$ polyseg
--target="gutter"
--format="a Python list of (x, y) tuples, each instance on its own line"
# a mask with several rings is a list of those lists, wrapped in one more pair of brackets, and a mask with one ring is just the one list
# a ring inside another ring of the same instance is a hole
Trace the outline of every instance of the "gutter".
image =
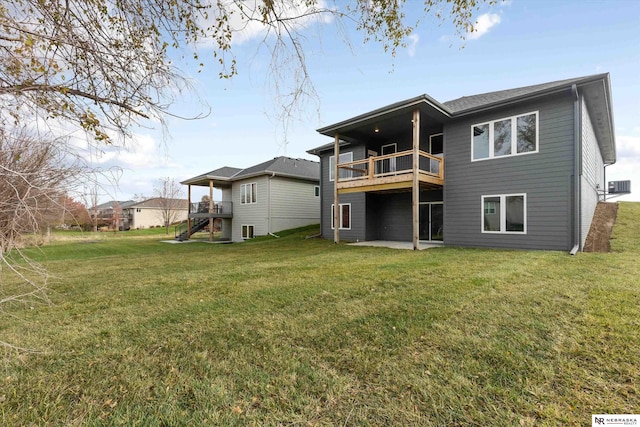
[(580, 142), (580, 129), (581, 111), (580, 99), (576, 84), (572, 84), (571, 89), (572, 93), (575, 97), (574, 102), (574, 158), (573, 189), (573, 210), (572, 214), (573, 220), (573, 247), (570, 252), (570, 255), (574, 255), (580, 250), (581, 244), (581, 228), (580, 207), (581, 203), (580, 182), (581, 151)]

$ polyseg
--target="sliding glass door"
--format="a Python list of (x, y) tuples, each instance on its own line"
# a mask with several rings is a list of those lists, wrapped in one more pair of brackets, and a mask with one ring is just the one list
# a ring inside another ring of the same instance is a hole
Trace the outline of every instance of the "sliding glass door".
[(432, 202), (428, 203), (420, 203), (419, 240), (436, 241), (443, 241), (443, 202)]

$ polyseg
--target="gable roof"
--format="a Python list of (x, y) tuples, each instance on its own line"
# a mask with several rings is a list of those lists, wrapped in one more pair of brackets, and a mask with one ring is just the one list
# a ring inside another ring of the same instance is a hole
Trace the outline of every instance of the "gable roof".
[(207, 173), (182, 181), (181, 184), (187, 185), (192, 184), (199, 185), (203, 185), (211, 180), (224, 181), (230, 182), (262, 175), (272, 175), (314, 181), (319, 181), (320, 175), (320, 168), (319, 163), (314, 161), (303, 159), (281, 156), (244, 169), (229, 167), (223, 167)]
[(444, 102), (443, 104), (452, 112), (452, 116), (457, 116), (464, 112), (476, 111), (480, 109), (484, 109), (537, 96), (543, 96), (551, 93), (568, 89), (574, 84), (578, 85), (601, 79), (609, 74), (594, 75), (567, 79), (522, 87), (467, 96)]
[(251, 167), (242, 170), (233, 176), (234, 180), (241, 179), (264, 174), (272, 174), (310, 180), (319, 180), (320, 174), (319, 163), (314, 161), (302, 159), (297, 159), (281, 156)]
[(177, 199), (173, 198), (169, 199), (165, 199), (158, 197), (155, 198), (151, 198), (140, 202), (135, 202), (127, 205), (126, 208), (151, 208), (160, 209), (166, 206), (170, 206), (176, 209), (188, 209), (188, 199)]
[[(389, 105), (316, 130), (321, 134), (332, 137), (337, 134), (346, 141), (350, 140), (348, 134), (368, 126), (376, 124), (378, 120), (384, 119), (391, 120), (395, 117), (410, 115), (412, 111), (418, 109), (422, 115), (444, 123), (463, 116), (557, 93), (568, 93), (576, 88), (583, 96), (590, 115), (601, 151), (605, 163), (616, 163), (616, 153), (609, 73), (600, 74), (573, 78), (539, 84), (463, 97), (441, 103), (425, 94)], [(317, 156), (321, 151), (332, 150), (334, 144), (330, 143), (306, 151)]]
[(181, 182), (181, 184), (187, 184), (192, 182), (203, 181), (207, 181), (210, 179), (228, 180), (234, 175), (242, 170), (242, 169), (230, 167), (225, 166), (221, 168), (205, 173)]
[(135, 202), (133, 200), (123, 201), (116, 201), (112, 200), (95, 206), (91, 209), (98, 210), (104, 210), (113, 209), (117, 206), (121, 208), (123, 208)]

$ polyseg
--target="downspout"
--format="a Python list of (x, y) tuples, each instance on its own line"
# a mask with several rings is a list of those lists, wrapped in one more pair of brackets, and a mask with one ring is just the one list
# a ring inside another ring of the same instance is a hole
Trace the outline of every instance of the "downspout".
[(272, 175), (268, 178), (268, 213), (267, 211), (268, 217), (267, 216), (268, 224), (268, 230), (267, 230), (269, 235), (272, 235), (272, 231), (271, 233), (272, 228), (271, 223), (272, 219), (271, 214), (271, 180), (275, 177), (276, 173), (272, 171)]
[(187, 240), (189, 240), (191, 236), (191, 208), (191, 184), (188, 184), (188, 203), (189, 205), (187, 219), (187, 237), (186, 235)]
[(570, 252), (570, 255), (575, 255), (580, 249), (581, 244), (580, 209), (581, 196), (580, 191), (580, 169), (581, 161), (580, 132), (581, 128), (580, 123), (580, 115), (581, 111), (580, 98), (577, 90), (577, 86), (574, 83), (571, 88), (574, 98), (574, 161), (573, 204), (573, 247)]
[(607, 202), (606, 201), (607, 199), (607, 195), (608, 187), (606, 177), (606, 169), (607, 167), (615, 164), (615, 162), (611, 163), (608, 163), (604, 164), (603, 169), (603, 201)]

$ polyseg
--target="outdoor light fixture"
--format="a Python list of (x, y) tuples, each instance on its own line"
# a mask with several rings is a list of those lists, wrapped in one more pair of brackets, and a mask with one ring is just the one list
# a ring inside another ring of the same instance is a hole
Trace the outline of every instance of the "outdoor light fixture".
[(375, 134), (376, 133), (379, 133), (379, 128), (376, 126), (374, 129)]

